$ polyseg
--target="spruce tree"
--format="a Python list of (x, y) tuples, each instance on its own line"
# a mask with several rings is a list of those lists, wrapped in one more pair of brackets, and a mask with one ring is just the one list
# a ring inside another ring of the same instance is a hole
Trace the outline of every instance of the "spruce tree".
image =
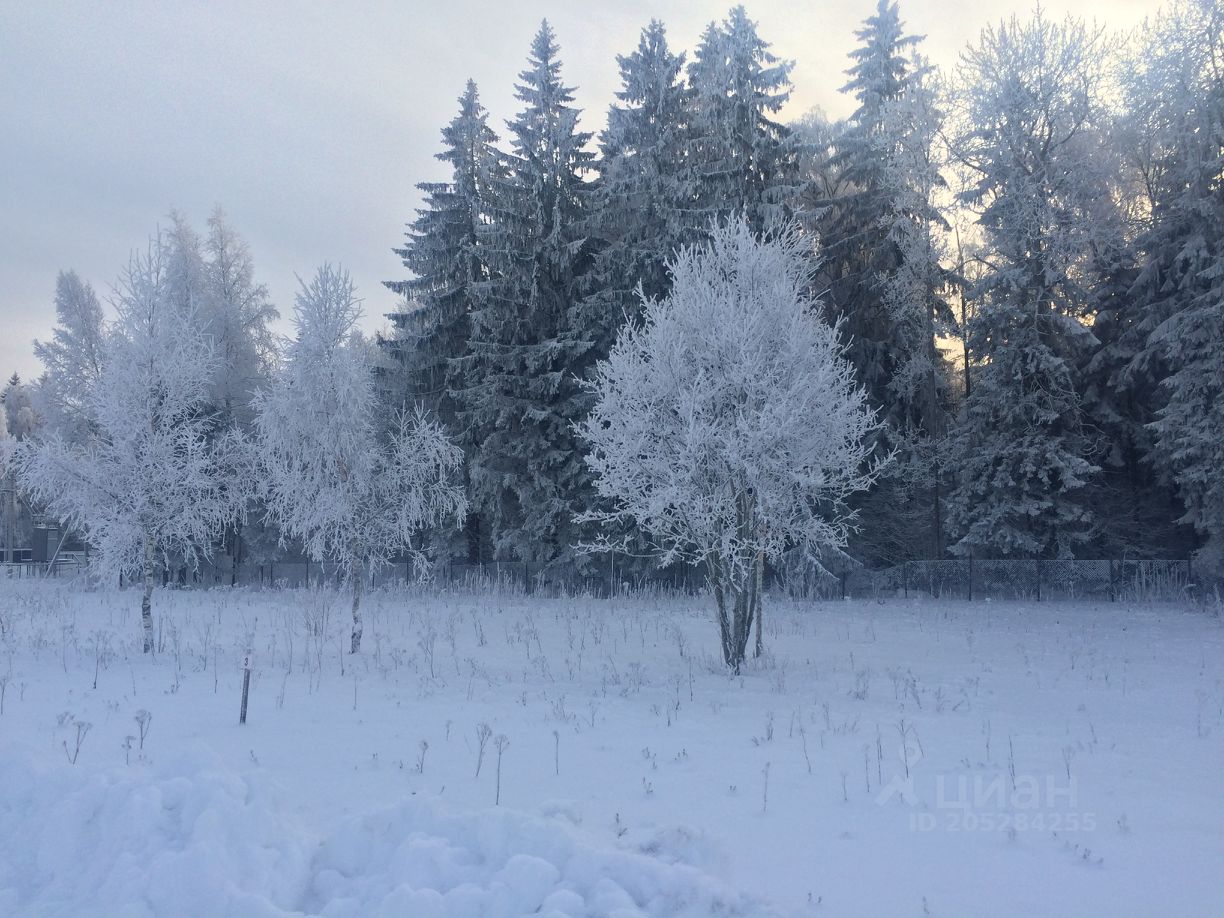
[(456, 409), (453, 390), (462, 387), (460, 363), (468, 352), (475, 285), (487, 278), (487, 269), (479, 249), (479, 230), (488, 212), (489, 187), (498, 169), (497, 137), (487, 124), (487, 114), (480, 102), (476, 84), (469, 79), (459, 101), (459, 112), (442, 131), (443, 149), (435, 157), (451, 165), (450, 181), (417, 184), (426, 201), (407, 231), (405, 246), (394, 250), (414, 277), (384, 284), (406, 300), (402, 308), (389, 316), (395, 330), (387, 344), (395, 358), (394, 374), (400, 381), (392, 397), (396, 407), (420, 401), (447, 424), (454, 424)]
[(592, 289), (576, 321), (595, 336), (592, 355), (605, 356), (622, 323), (638, 311), (643, 297), (648, 300), (662, 298), (670, 285), (665, 262), (683, 242), (687, 185), (684, 172), (685, 89), (682, 76), (685, 55), (670, 52), (663, 24), (654, 19), (642, 32), (636, 50), (617, 57), (622, 83), (600, 138), (600, 156), (591, 220), (592, 234), (600, 244), (589, 282)]
[(1034, 557), (1068, 557), (1090, 534), (1091, 517), (1083, 487), (1097, 470), (1089, 461), (1075, 370), (1095, 342), (1084, 323), (1091, 302), (1081, 281), (1094, 238), (1093, 203), (1108, 191), (1088, 140), (1105, 118), (1101, 100), (1101, 36), (1072, 18), (1056, 26), (1038, 11), (1030, 23), (1012, 20), (986, 30), (963, 57), (958, 78), (965, 109), (957, 141), (958, 155), (972, 172), (963, 202), (975, 209), (989, 248), (989, 266), (971, 293), (979, 309), (969, 328), (976, 373), (957, 432), (957, 482), (949, 502), (949, 520), (958, 554)]
[(712, 221), (724, 221), (732, 215), (742, 215), (757, 234), (788, 221), (801, 188), (798, 173), (798, 142), (791, 130), (773, 118), (789, 98), (792, 62), (781, 60), (771, 53), (742, 6), (735, 6), (721, 24), (710, 22), (688, 67), (688, 116), (686, 160), (688, 168), (688, 231), (694, 239), (708, 231)]
[(828, 217), (821, 227), (825, 274), (830, 281), (832, 304), (869, 400), (890, 426), (894, 443), (908, 429), (932, 429), (940, 427), (941, 399), (933, 389), (939, 382), (938, 356), (932, 342), (951, 319), (940, 293), (950, 278), (940, 267), (937, 235), (947, 227), (933, 200), (942, 183), (935, 147), (943, 119), (932, 85), (932, 68), (912, 54), (921, 37), (905, 34), (896, 2), (880, 0), (876, 11), (855, 34), (861, 45), (850, 54), (854, 62), (842, 91), (852, 93), (859, 104), (838, 141), (831, 163), (838, 172), (843, 194), (828, 202)]
[[(379, 374), (384, 401), (399, 411), (420, 403), (448, 428), (469, 459), (480, 444), (460, 418), (465, 362), (470, 355), (471, 316), (476, 300), (476, 286), (490, 276), (479, 234), (491, 210), (491, 183), (501, 175), (501, 156), (475, 83), (469, 79), (459, 101), (459, 112), (442, 131), (443, 148), (435, 157), (451, 165), (450, 181), (418, 184), (426, 201), (408, 230), (404, 247), (395, 250), (414, 277), (385, 283), (388, 288), (405, 298), (401, 307), (389, 315), (394, 330), (381, 342), (392, 358)], [(482, 514), (474, 507), (467, 517), (461, 535), (448, 526), (429, 532), (427, 537), (436, 551), (476, 562), (482, 557)], [(469, 464), (462, 470), (466, 480)]]
[(1224, 11), (1213, 0), (1184, 0), (1170, 6), (1129, 69), (1127, 104), (1136, 132), (1148, 141), (1139, 152), (1150, 151), (1142, 171), (1150, 194), (1149, 219), (1137, 242), (1142, 257), (1132, 295), (1142, 341), (1133, 362), (1134, 371), (1155, 378), (1159, 384), (1151, 430), (1155, 437), (1151, 455), (1158, 468), (1172, 478), (1185, 505), (1184, 523), (1192, 525), (1204, 539), (1202, 558), (1215, 568), (1224, 564), (1224, 437), (1224, 207)]
[[(944, 116), (935, 86), (935, 71), (916, 51), (922, 38), (906, 34), (895, 1), (880, 0), (874, 13), (855, 34), (860, 44), (850, 55), (854, 62), (842, 91), (853, 94), (858, 106), (836, 143), (826, 169), (837, 176), (837, 192), (825, 202), (825, 217), (819, 225), (825, 258), (822, 273), (830, 288), (831, 313), (838, 319), (859, 379), (883, 422), (878, 441), (879, 450), (897, 449), (897, 457), (874, 491), (861, 499), (862, 526), (852, 549), (876, 563), (943, 555), (943, 437), (947, 428), (947, 366), (937, 341), (953, 324), (945, 297), (954, 277), (941, 263), (948, 226), (936, 203), (944, 188), (941, 132)], [(904, 526), (897, 526), (898, 507), (908, 510)]]
[(520, 75), (516, 96), (525, 107), (508, 125), (513, 145), (504, 172), (491, 183), (491, 219), (479, 235), (490, 265), (490, 276), (476, 285), (476, 306), (472, 313), (472, 348), (464, 365), (463, 416), (479, 446), (472, 459), (473, 502), (487, 518), (496, 557), (543, 562), (570, 559), (576, 536), (572, 517), (587, 505), (590, 483), (573, 427), (586, 401), (575, 376), (590, 348), (589, 336), (571, 324), (590, 259), (583, 228), (589, 209), (585, 174), (591, 169), (590, 135), (578, 130), (572, 90), (561, 82), (557, 45), (551, 27), (545, 21), (533, 41), (527, 68)]

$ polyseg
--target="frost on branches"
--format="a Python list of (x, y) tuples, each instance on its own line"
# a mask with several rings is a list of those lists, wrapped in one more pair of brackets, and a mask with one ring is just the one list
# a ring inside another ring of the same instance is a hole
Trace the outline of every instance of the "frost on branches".
[(588, 460), (607, 508), (590, 512), (584, 518), (612, 527), (631, 521), (647, 534), (663, 565), (679, 561), (704, 564), (717, 607), (724, 661), (735, 671), (742, 665), (754, 621), (759, 653), (763, 564), (792, 546), (804, 549), (815, 559), (827, 547), (844, 545), (853, 517), (846, 498), (873, 483), (879, 466), (868, 464), (870, 434), (877, 428), (832, 327), (818, 320), (815, 305), (808, 297), (806, 240), (793, 228), (760, 242), (743, 221), (714, 228), (708, 246), (683, 248), (670, 265), (674, 284), (667, 299), (645, 303), (643, 322), (627, 326), (591, 384), (597, 402), (580, 429), (593, 448)]
[(1039, 9), (1028, 24), (1013, 20), (987, 30), (963, 57), (958, 72), (963, 107), (953, 144), (970, 180), (960, 199), (975, 211), (992, 253), (985, 271), (969, 293), (979, 310), (968, 325), (975, 372), (956, 432), (955, 486), (948, 500), (948, 524), (957, 539), (951, 550), (961, 556), (1068, 558), (1091, 536), (1093, 519), (1087, 484), (1100, 470), (1090, 462), (1091, 432), (1085, 428), (1075, 370), (1098, 343), (1083, 321), (1091, 310), (1082, 279), (1091, 268), (1086, 259), (1099, 245), (1109, 224), (1099, 218), (1098, 202), (1109, 197), (1109, 185), (1091, 141), (1093, 132), (1105, 129), (1103, 35), (1074, 19), (1052, 24)]
[(351, 652), (359, 652), (362, 633), (360, 606), (365, 565), (383, 563), (405, 552), (419, 562), (423, 558), (411, 546), (411, 537), (425, 526), (453, 519), (460, 525), (466, 513), (466, 499), (450, 479), (462, 462), (462, 451), (450, 443), (440, 426), (420, 415), (399, 415), (386, 430), (375, 386), (374, 346), (355, 329), (361, 311), (348, 273), (325, 265), (297, 295), (294, 319), (298, 337), (286, 345), (285, 361), (267, 393), (257, 399), (258, 448), (264, 468), (268, 512), (287, 537), (300, 539), (312, 560), (343, 563), (353, 590)]
[(73, 443), (81, 443), (88, 439), (90, 410), (85, 395), (93, 390), (101, 373), (105, 346), (105, 324), (102, 307), (93, 289), (74, 272), (61, 272), (56, 280), (55, 307), (58, 323), (49, 342), (34, 341), (34, 352), (45, 368), (37, 388), (36, 407), (48, 429), (59, 432), (64, 439)]
[(142, 576), (143, 652), (153, 651), (154, 637), (151, 606), (155, 564), (173, 557), (194, 565), (221, 528), (228, 511), (227, 500), (219, 482), (217, 455), (209, 444), (205, 412), (215, 361), (211, 344), (190, 297), (183, 296), (172, 269), (178, 255), (172, 243), (158, 235), (145, 256), (135, 258), (120, 281), (116, 302), (118, 316), (107, 332), (98, 379), (79, 395), (83, 418), (79, 429), (90, 432), (81, 442), (70, 442), (56, 429), (45, 440), (23, 443), (15, 456), (18, 473), (33, 501), (45, 507), (47, 514), (81, 530), (99, 553), (103, 571)]

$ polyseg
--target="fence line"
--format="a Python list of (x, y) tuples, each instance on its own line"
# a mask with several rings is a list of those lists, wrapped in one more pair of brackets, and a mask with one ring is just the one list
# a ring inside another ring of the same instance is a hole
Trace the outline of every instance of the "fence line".
[(62, 559), (56, 562), (36, 561), (0, 562), (0, 575), (8, 579), (25, 579), (36, 578), (69, 579), (77, 576), (85, 571), (84, 563), (75, 559)]
[(990, 560), (958, 559), (930, 561), (910, 561), (882, 570), (848, 567), (837, 573), (805, 571), (796, 579), (793, 574), (782, 573), (778, 585), (792, 596), (810, 598), (865, 598), (927, 596), (934, 598), (1036, 600), (1159, 600), (1180, 598), (1190, 593), (1194, 585), (1192, 564), (1187, 560)]
[[(956, 560), (909, 561), (877, 571), (850, 563), (833, 572), (799, 560), (769, 569), (766, 587), (800, 599), (907, 598), (1042, 600), (1166, 600), (1184, 597), (1194, 591), (1194, 570), (1189, 560)], [(636, 570), (621, 577), (614, 563), (606, 563), (606, 570), (588, 573), (538, 562), (503, 561), (480, 564), (439, 563), (424, 572), (426, 581), (444, 590), (525, 594), (613, 596), (628, 592), (701, 593), (706, 589), (704, 571), (698, 566), (682, 566), (645, 573)], [(300, 560), (244, 564), (235, 569), (221, 557), (194, 570), (160, 570), (158, 579), (163, 585), (202, 586), (234, 585), (280, 588), (342, 584), (346, 570), (341, 565)], [(84, 565), (74, 559), (53, 564), (26, 562), (0, 565), (0, 572), (7, 578), (71, 578), (85, 571)], [(374, 588), (416, 583), (420, 573), (410, 561), (398, 561), (367, 570), (367, 585)]]
[[(847, 564), (836, 574), (804, 562), (780, 565), (768, 571), (767, 587), (796, 598), (824, 599), (928, 596), (932, 598), (1046, 600), (1060, 599), (1137, 600), (1172, 599), (1186, 595), (1193, 586), (1193, 568), (1188, 560), (959, 560), (910, 561), (880, 571)], [(643, 573), (635, 570), (622, 577), (614, 562), (604, 561), (604, 570), (585, 574), (540, 562), (497, 561), (480, 564), (436, 563), (425, 572), (427, 581), (444, 590), (611, 596), (627, 592), (702, 593), (706, 588), (703, 568), (689, 565)], [(282, 561), (240, 567), (235, 583), (268, 587), (290, 587), (340, 583), (344, 572), (339, 565), (300, 561)], [(417, 582), (418, 574), (411, 562), (399, 561), (369, 571), (367, 584), (374, 588)], [(228, 565), (203, 573), (197, 583), (231, 583)]]

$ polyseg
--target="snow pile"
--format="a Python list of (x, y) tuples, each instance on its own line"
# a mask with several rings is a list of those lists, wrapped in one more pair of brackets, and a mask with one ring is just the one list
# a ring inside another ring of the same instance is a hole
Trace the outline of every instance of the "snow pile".
[(198, 748), (159, 765), (89, 773), (81, 766), (40, 768), (10, 753), (0, 755), (0, 915), (83, 916), (240, 915), (256, 918), (286, 914), (280, 903), (291, 902), (310, 857), (309, 841), (277, 811), (273, 790), (223, 769), (213, 755)]
[(347, 822), (320, 842), (286, 813), (275, 790), (258, 777), (223, 770), (210, 752), (198, 751), (163, 765), (92, 773), (66, 765), (42, 770), (10, 752), (0, 755), (0, 914), (84, 916), (236, 915), (249, 916), (412, 916), (416, 918), (514, 918), (518, 916), (640, 918), (647, 916), (763, 916), (773, 913), (766, 905), (731, 891), (699, 869), (597, 844), (561, 823), (502, 810), (455, 814), (434, 801), (412, 799)]
[(579, 834), (557, 823), (499, 810), (457, 815), (430, 801), (411, 800), (376, 814), (354, 820), (325, 842), (317, 859), (305, 904), (308, 911), (335, 918), (363, 915), (410, 915), (422, 918), (509, 918), (523, 915), (639, 918), (646, 916), (757, 916), (771, 913), (763, 904), (734, 894), (695, 867), (663, 862), (638, 853), (594, 846)]

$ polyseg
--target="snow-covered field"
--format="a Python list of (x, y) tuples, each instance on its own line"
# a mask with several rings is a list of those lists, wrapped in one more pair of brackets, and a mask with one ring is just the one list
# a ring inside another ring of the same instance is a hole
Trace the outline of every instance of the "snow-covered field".
[[(160, 652), (151, 659), (139, 653), (138, 594), (6, 581), (0, 591), (0, 915), (505, 916), (529, 915), (1119, 916), (1224, 914), (1224, 628), (1217, 612), (1182, 605), (1005, 603), (901, 600), (767, 605), (768, 658), (734, 678), (716, 661), (716, 630), (701, 598), (550, 599), (516, 596), (376, 592), (368, 597), (364, 652), (347, 655), (346, 597), (333, 592), (182, 591), (156, 595)], [(248, 724), (237, 724), (246, 647), (254, 651)]]

